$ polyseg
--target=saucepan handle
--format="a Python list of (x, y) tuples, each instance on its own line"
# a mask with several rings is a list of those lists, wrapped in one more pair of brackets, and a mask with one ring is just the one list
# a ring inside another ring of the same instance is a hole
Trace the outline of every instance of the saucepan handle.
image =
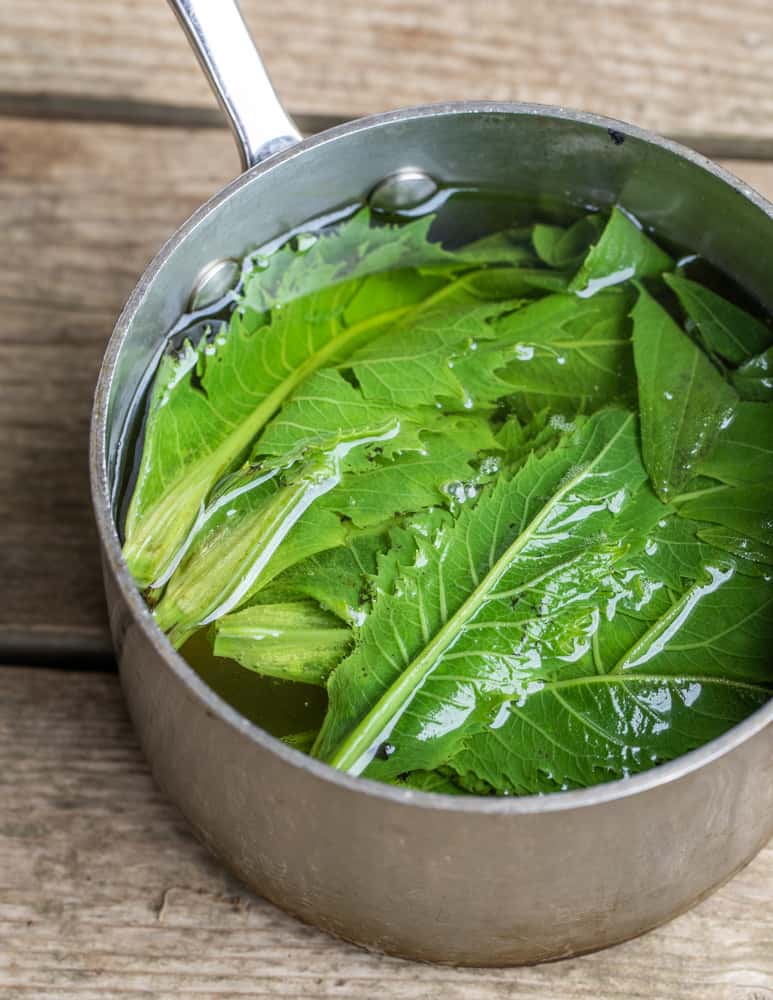
[(236, 139), (244, 168), (248, 168), (276, 152), (299, 141), (301, 137), (297, 128), (285, 111), (272, 85), (235, 0), (169, 0), (227, 117)]

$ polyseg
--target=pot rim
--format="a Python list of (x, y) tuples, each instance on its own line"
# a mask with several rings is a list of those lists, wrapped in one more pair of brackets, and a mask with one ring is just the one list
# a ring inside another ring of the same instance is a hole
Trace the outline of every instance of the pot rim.
[(89, 464), (93, 508), (105, 560), (136, 622), (165, 664), (203, 707), (255, 744), (316, 779), (336, 785), (342, 790), (382, 799), (393, 805), (468, 814), (515, 816), (567, 811), (610, 803), (674, 782), (726, 755), (773, 722), (773, 699), (721, 736), (681, 756), (642, 773), (582, 789), (539, 795), (502, 797), (460, 796), (402, 788), (342, 772), (289, 746), (240, 714), (201, 679), (157, 626), (124, 561), (112, 509), (107, 467), (107, 424), (108, 402), (115, 366), (142, 299), (166, 261), (199, 224), (238, 191), (305, 152), (349, 135), (409, 120), (480, 113), (525, 116), (571, 121), (618, 133), (654, 145), (717, 177), (751, 202), (773, 221), (773, 205), (742, 181), (701, 154), (647, 130), (612, 118), (557, 106), (515, 102), (461, 101), (416, 106), (360, 118), (318, 133), (253, 166), (220, 189), (200, 207), (168, 239), (148, 265), (121, 311), (103, 357), (96, 386), (91, 422)]

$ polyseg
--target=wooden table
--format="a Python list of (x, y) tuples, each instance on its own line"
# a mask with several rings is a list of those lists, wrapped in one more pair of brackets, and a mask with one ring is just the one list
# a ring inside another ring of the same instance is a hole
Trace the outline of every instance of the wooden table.
[[(155, 790), (128, 724), (111, 658), (87, 484), (86, 439), (91, 396), (100, 357), (115, 316), (150, 255), (194, 207), (238, 170), (235, 152), (175, 21), (162, 0), (71, 0), (58, 6), (39, 0), (3, 0), (0, 16), (0, 216), (2, 237), (0, 355), (0, 786), (0, 998), (210, 997), (577, 998), (658, 997), (703, 1000), (772, 1000), (773, 991), (773, 845), (726, 887), (668, 926), (601, 954), (532, 969), (479, 971), (433, 968), (366, 954), (304, 927), (244, 890), (194, 841), (181, 817)], [(266, 0), (244, 0), (243, 6), (289, 109), (308, 130), (357, 114), (424, 101), (477, 96), (563, 103), (633, 120), (686, 141), (720, 160), (763, 192), (773, 197), (773, 8), (769, 0), (649, 0), (556, 0), (542, 4), (520, 0), (377, 0), (284, 1), (280, 12)]]

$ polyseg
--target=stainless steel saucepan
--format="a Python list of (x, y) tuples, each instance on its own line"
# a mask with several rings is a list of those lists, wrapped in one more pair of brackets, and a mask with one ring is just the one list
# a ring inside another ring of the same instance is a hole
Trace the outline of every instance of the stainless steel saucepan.
[(283, 112), (233, 0), (172, 0), (236, 133), (246, 171), (206, 203), (173, 235), (144, 273), (116, 324), (99, 376), (92, 423), (91, 475), (113, 637), (127, 704), (155, 777), (202, 838), (248, 886), (294, 915), (353, 942), (406, 957), (458, 964), (502, 965), (536, 962), (596, 949), (638, 934), (684, 910), (742, 867), (773, 834), (773, 702), (703, 748), (639, 776), (583, 790), (538, 797), (497, 799), (426, 794), (351, 777), (293, 750), (246, 720), (208, 688), (158, 630), (122, 559), (114, 502), (124, 429), (166, 332), (186, 306), (193, 283), (213, 261), (232, 258), (340, 205), (363, 199), (386, 178), (394, 178), (382, 190), (396, 198), (423, 178), (606, 206), (619, 201), (661, 235), (694, 248), (773, 310), (770, 251), (773, 241), (773, 205), (702, 156), (632, 126), (563, 108), (510, 103), (459, 103), (413, 108), (354, 121), (304, 140)]

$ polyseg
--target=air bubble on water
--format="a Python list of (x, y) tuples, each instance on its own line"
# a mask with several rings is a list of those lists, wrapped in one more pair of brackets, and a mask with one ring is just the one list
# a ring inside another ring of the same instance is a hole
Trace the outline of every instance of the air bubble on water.
[(364, 610), (357, 608), (353, 608), (347, 605), (346, 610), (346, 617), (357, 627), (362, 627), (365, 623), (367, 616)]
[(550, 417), (549, 424), (552, 429), (568, 433), (574, 430), (574, 423), (561, 414), (555, 414)]
[(500, 460), (497, 456), (486, 456), (481, 461), (479, 469), (481, 475), (488, 476), (497, 474), (500, 470), (501, 465)]
[(531, 360), (534, 355), (534, 350), (533, 346), (519, 343), (514, 346), (513, 350), (518, 360), (525, 361)]
[(452, 481), (447, 483), (442, 487), (442, 491), (450, 498), (461, 504), (466, 500), (466, 491), (465, 484), (459, 481)]
[(732, 411), (725, 415), (720, 423), (720, 430), (724, 430), (728, 428), (732, 423), (734, 418), (734, 413)]

